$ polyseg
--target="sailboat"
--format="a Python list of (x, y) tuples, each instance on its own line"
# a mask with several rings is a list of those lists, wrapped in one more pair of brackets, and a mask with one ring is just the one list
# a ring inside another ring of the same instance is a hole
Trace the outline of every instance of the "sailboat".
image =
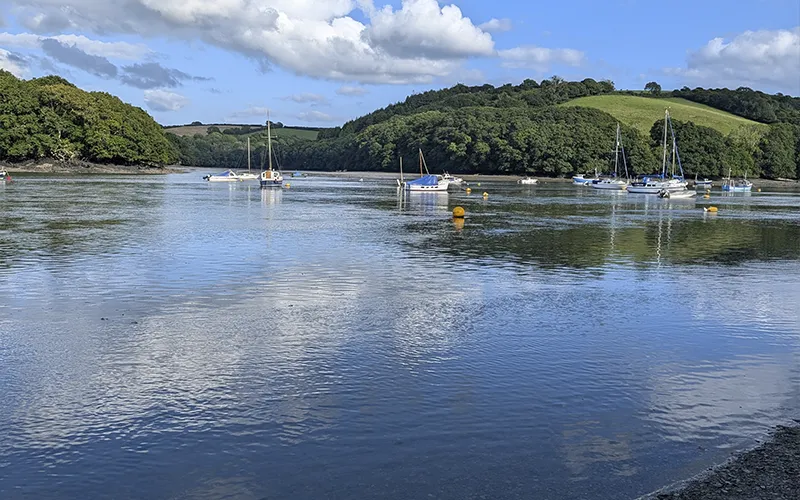
[(267, 125), (268, 137), (268, 169), (261, 172), (259, 178), (260, 185), (262, 188), (273, 187), (282, 187), (283, 181), (283, 176), (279, 170), (273, 170), (272, 161), (271, 130), (269, 115), (268, 113)]
[(440, 175), (434, 175), (429, 173), (421, 148), (419, 150), (420, 178), (410, 181), (402, 181), (402, 158), (401, 161), (401, 178), (398, 182), (403, 189), (410, 192), (446, 192), (451, 182)]
[[(591, 184), (591, 187), (596, 189), (615, 190), (624, 190), (628, 185), (628, 174), (627, 165), (625, 157), (624, 148), (621, 144), (620, 139), (620, 126), (617, 122), (615, 145), (615, 156), (613, 177), (605, 177), (598, 181)], [(618, 178), (619, 173), (618, 170), (619, 154), (621, 148), (622, 150), (622, 157), (625, 170), (625, 180)]]
[(723, 180), (722, 190), (729, 192), (749, 192), (752, 190), (753, 184), (751, 181), (747, 180), (746, 173), (743, 179), (732, 179), (731, 175), (732, 171), (732, 167), (729, 167), (728, 177)]
[(259, 179), (257, 175), (251, 171), (251, 165), (250, 142), (250, 137), (247, 137), (247, 162), (248, 168), (246, 173), (242, 172), (237, 174), (241, 180), (254, 180)]
[[(627, 186), (628, 193), (653, 194), (658, 194), (664, 192), (672, 193), (686, 191), (688, 183), (685, 181), (682, 167), (678, 153), (674, 131), (672, 127), (668, 108), (665, 113), (663, 148), (662, 170), (660, 174), (654, 174), (645, 176)], [(672, 166), (669, 179), (667, 176), (667, 132), (668, 128), (671, 133), (672, 139), (672, 154), (671, 158)], [(680, 175), (676, 175), (675, 169), (676, 163), (680, 171)]]

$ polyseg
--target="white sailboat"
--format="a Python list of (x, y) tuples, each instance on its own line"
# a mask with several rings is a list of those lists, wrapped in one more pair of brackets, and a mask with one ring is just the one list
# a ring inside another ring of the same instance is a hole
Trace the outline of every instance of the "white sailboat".
[[(612, 190), (616, 190), (618, 191), (626, 189), (629, 183), (627, 165), (624, 152), (624, 147), (621, 147), (620, 136), (620, 128), (619, 123), (617, 123), (615, 145), (615, 156), (613, 177), (604, 177), (600, 180), (591, 184), (591, 187), (595, 189)], [(622, 155), (625, 172), (625, 180), (618, 177), (619, 173), (618, 165), (619, 161), (619, 153), (621, 148), (622, 150)]]
[(250, 137), (247, 137), (247, 162), (248, 168), (246, 173), (243, 172), (237, 173), (241, 180), (257, 180), (259, 176), (251, 172), (251, 165), (250, 142)]
[(444, 172), (442, 176), (443, 179), (449, 181), (450, 184), (457, 185), (461, 185), (463, 182), (463, 178), (457, 177), (458, 176), (453, 176), (447, 172)]
[(283, 177), (280, 171), (273, 169), (272, 160), (271, 131), (270, 120), (268, 115), (267, 123), (268, 139), (268, 169), (261, 172), (259, 178), (260, 185), (262, 188), (273, 187), (282, 187), (283, 183)]
[(410, 181), (402, 181), (402, 157), (400, 162), (401, 176), (401, 180), (398, 180), (398, 184), (406, 191), (413, 192), (447, 192), (450, 182), (441, 175), (434, 175), (429, 173), (422, 151), (419, 148), (420, 178)]
[[(662, 170), (660, 174), (647, 175), (627, 186), (628, 193), (651, 194), (658, 194), (664, 191), (671, 193), (687, 190), (687, 183), (684, 178), (682, 167), (678, 153), (674, 131), (672, 127), (668, 109), (665, 113), (663, 147)], [(671, 132), (672, 140), (672, 166), (669, 179), (667, 169), (667, 128)], [(676, 175), (675, 169), (676, 163), (680, 171), (680, 175)]]

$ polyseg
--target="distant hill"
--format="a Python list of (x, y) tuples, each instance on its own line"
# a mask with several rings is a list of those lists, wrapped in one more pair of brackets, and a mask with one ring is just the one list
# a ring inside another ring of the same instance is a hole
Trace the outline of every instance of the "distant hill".
[(561, 106), (577, 106), (598, 109), (611, 115), (624, 124), (635, 128), (644, 134), (649, 134), (654, 122), (663, 118), (665, 108), (669, 107), (672, 118), (679, 121), (690, 122), (717, 130), (725, 136), (743, 125), (754, 125), (763, 131), (767, 129), (766, 125), (714, 108), (680, 98), (657, 98), (618, 94), (611, 94), (582, 97), (561, 104)]
[[(164, 127), (166, 132), (182, 137), (186, 136), (203, 135), (207, 135), (209, 131), (212, 127), (216, 127), (220, 132), (232, 135), (242, 135), (244, 136), (266, 131), (266, 126), (241, 124), (200, 124), (202, 125), (190, 124), (192, 125), (172, 126), (168, 126)], [(273, 137), (292, 137), (313, 140), (317, 139), (320, 128), (304, 127), (273, 126), (272, 131)]]

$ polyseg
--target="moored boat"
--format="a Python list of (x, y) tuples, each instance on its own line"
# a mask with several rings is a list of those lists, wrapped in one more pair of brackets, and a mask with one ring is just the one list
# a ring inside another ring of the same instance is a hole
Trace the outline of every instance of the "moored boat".
[(695, 176), (694, 184), (697, 189), (710, 189), (713, 185), (713, 181), (706, 178), (702, 180), (698, 180), (697, 173)]
[[(686, 191), (688, 183), (684, 179), (683, 171), (677, 147), (677, 144), (668, 109), (665, 111), (662, 168), (661, 173), (644, 176), (632, 183), (626, 188), (629, 193), (640, 194), (658, 194), (663, 191), (670, 193), (670, 195), (677, 192)], [(672, 139), (671, 170), (668, 176), (667, 167), (667, 134), (669, 129)], [(676, 175), (676, 166), (678, 167), (681, 175)]]
[(694, 190), (672, 191), (663, 189), (657, 193), (660, 198), (673, 199), (677, 199), (692, 198), (698, 193)]
[(251, 171), (251, 166), (250, 143), (250, 139), (251, 138), (247, 137), (247, 160), (248, 168), (247, 172), (240, 172), (237, 174), (241, 180), (257, 180), (259, 176)]
[(411, 192), (447, 192), (450, 182), (441, 175), (430, 174), (429, 172), (421, 149), (419, 148), (420, 178), (409, 181), (403, 181), (402, 162), (402, 156), (400, 160), (400, 173), (401, 177), (397, 184), (406, 191)]
[(517, 183), (527, 185), (534, 185), (538, 183), (538, 179), (529, 177), (528, 178), (527, 176), (523, 178), (518, 180)]
[(259, 183), (262, 188), (277, 187), (282, 187), (283, 183), (283, 176), (279, 169), (274, 171), (272, 161), (271, 128), (270, 126), (269, 113), (268, 115), (267, 123), (268, 139), (268, 169), (261, 172), (259, 176)]
[(731, 169), (729, 166), (729, 171), (728, 176), (723, 181), (722, 190), (728, 192), (749, 192), (752, 190), (753, 184), (751, 181), (747, 180), (746, 175), (741, 179), (733, 179), (731, 176)]
[(463, 183), (463, 178), (453, 176), (447, 172), (443, 172), (442, 177), (443, 179), (448, 181), (450, 184), (455, 185), (459, 185)]
[[(620, 127), (618, 122), (617, 124), (615, 142), (615, 148), (614, 152), (615, 156), (614, 163), (614, 170), (612, 175), (591, 183), (590, 186), (595, 189), (623, 191), (629, 184), (628, 178), (627, 161), (626, 163), (624, 148), (621, 144), (620, 137)], [(619, 177), (619, 168), (618, 170), (620, 148), (621, 149), (624, 168), (625, 170), (625, 178), (624, 180)]]
[(9, 175), (7, 171), (3, 170), (0, 170), (0, 182), (5, 183), (5, 182), (9, 182), (12, 180), (10, 175)]
[(210, 182), (238, 182), (242, 180), (236, 173), (231, 170), (227, 170), (223, 172), (218, 174), (208, 174), (202, 178)]

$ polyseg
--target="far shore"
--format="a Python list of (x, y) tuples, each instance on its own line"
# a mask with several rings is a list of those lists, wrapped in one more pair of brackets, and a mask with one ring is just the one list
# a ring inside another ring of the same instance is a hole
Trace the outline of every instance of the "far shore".
[(0, 162), (0, 168), (10, 173), (42, 173), (75, 175), (76, 174), (112, 174), (135, 175), (159, 175), (184, 172), (185, 170), (179, 166), (122, 165), (106, 164), (101, 164), (83, 161), (74, 161), (66, 162), (50, 159), (32, 160), (18, 163)]

